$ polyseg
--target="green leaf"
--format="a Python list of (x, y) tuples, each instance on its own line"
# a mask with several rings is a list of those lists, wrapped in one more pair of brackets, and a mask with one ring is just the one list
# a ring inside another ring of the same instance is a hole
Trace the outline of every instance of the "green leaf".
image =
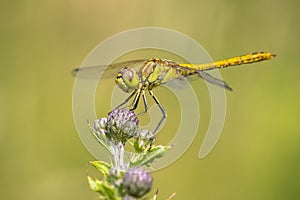
[(142, 152), (144, 153), (139, 154), (131, 159), (130, 167), (132, 167), (144, 165), (149, 166), (154, 160), (163, 156), (170, 148), (170, 146), (166, 146), (158, 145), (159, 146), (154, 146), (149, 150), (146, 152)]
[(90, 187), (93, 191), (100, 193), (104, 199), (115, 200), (121, 200), (121, 198), (116, 196), (115, 188), (112, 186), (103, 181), (97, 180), (98, 179), (93, 180), (90, 176), (87, 176)]
[(136, 153), (138, 153), (142, 152), (142, 150), (138, 142), (138, 140), (135, 140), (133, 144), (133, 146), (135, 150)]
[(93, 161), (89, 163), (92, 165), (98, 170), (106, 177), (108, 177), (109, 173), (110, 168), (111, 170), (111, 165), (103, 161)]

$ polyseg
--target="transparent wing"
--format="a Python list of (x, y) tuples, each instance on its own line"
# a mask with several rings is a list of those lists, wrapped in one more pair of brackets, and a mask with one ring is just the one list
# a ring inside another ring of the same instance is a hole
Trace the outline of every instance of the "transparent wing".
[[(189, 86), (189, 82), (192, 82), (190, 81), (195, 80), (188, 77), (181, 76), (176, 78), (175, 78), (165, 83), (165, 86), (170, 87), (176, 89), (185, 89)], [(199, 80), (199, 77), (198, 78)]]
[[(75, 76), (77, 76), (80, 78), (92, 79), (93, 78), (98, 78), (101, 73), (103, 73), (103, 77), (106, 78), (110, 78), (114, 76), (120, 69), (124, 67), (128, 67), (131, 68), (136, 66), (141, 65), (147, 60), (145, 59), (140, 59), (138, 60), (133, 60), (116, 63), (108, 65), (104, 65), (92, 66), (76, 68), (72, 70), (72, 74)], [(105, 70), (105, 74), (104, 72)]]
[(205, 72), (199, 70), (195, 72), (197, 73), (196, 74), (201, 78), (206, 81), (210, 83), (224, 88), (228, 90), (232, 91), (232, 88), (224, 81), (220, 79), (216, 78), (209, 74)]

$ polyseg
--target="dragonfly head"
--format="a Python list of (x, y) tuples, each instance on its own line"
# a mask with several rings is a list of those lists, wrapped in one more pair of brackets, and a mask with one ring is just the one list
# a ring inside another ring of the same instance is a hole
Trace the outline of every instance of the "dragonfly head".
[(115, 83), (119, 86), (117, 87), (121, 88), (124, 92), (129, 93), (138, 88), (139, 82), (139, 78), (137, 73), (133, 68), (129, 68), (125, 67), (120, 70), (115, 77)]

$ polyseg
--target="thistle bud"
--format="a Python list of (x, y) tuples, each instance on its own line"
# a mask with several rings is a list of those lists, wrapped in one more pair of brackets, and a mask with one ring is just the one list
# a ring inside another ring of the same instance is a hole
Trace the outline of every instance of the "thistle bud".
[(150, 149), (155, 139), (155, 135), (153, 134), (154, 133), (148, 130), (142, 129), (139, 131), (138, 132), (136, 136), (138, 148), (139, 150)]
[(115, 109), (109, 113), (107, 118), (102, 118), (95, 121), (93, 127), (94, 131), (100, 133), (100, 132), (104, 132), (107, 138), (116, 144), (117, 143), (121, 142), (123, 143), (134, 136), (135, 136), (138, 129), (138, 119), (135, 113), (132, 111), (124, 109), (118, 110), (120, 109)]
[(150, 191), (152, 187), (152, 181), (153, 181), (151, 176), (148, 172), (141, 168), (129, 168), (125, 173), (123, 179), (123, 187), (126, 193), (134, 197), (139, 198), (141, 197)]

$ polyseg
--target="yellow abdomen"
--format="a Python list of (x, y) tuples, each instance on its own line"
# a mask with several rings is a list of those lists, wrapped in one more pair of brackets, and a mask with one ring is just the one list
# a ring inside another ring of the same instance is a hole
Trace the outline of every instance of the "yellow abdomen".
[(241, 65), (244, 64), (248, 64), (265, 60), (268, 60), (276, 56), (276, 55), (271, 53), (265, 52), (254, 52), (256, 53), (252, 53), (227, 59), (222, 60), (214, 62), (202, 64), (180, 64), (180, 66), (190, 68), (190, 69), (204, 71), (213, 69), (218, 68), (225, 68), (231, 66)]

